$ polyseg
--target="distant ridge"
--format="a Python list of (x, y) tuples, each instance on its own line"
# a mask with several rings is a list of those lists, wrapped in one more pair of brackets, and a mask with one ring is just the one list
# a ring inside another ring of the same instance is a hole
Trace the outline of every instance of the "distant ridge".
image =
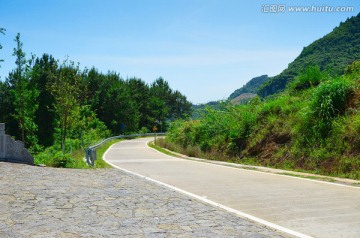
[(259, 76), (252, 79), (248, 82), (242, 87), (236, 90), (229, 96), (228, 100), (230, 100), (230, 101), (238, 97), (242, 94), (248, 93), (252, 94), (256, 94), (260, 86), (269, 80), (269, 79), (268, 75), (261, 75), (263, 76)]
[(257, 94), (251, 93), (243, 93), (241, 94), (237, 97), (231, 100), (230, 102), (235, 105), (244, 103), (248, 101), (248, 100), (257, 96)]

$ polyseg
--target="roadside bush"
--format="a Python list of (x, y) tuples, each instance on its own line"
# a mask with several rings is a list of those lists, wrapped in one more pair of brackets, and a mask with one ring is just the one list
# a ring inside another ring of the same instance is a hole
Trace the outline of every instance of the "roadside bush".
[(327, 77), (326, 73), (325, 73), (321, 71), (319, 66), (309, 66), (299, 75), (296, 78), (293, 82), (289, 84), (290, 89), (293, 91), (298, 91), (302, 90), (319, 85), (321, 81), (326, 79)]
[(344, 114), (346, 107), (347, 101), (350, 94), (351, 90), (350, 84), (346, 81), (341, 79), (338, 79), (333, 82), (325, 83), (321, 85), (315, 90), (313, 100), (311, 106), (311, 108), (316, 117), (326, 121), (330, 121), (338, 115)]
[(43, 164), (51, 167), (52, 161), (51, 162), (53, 155), (56, 151), (53, 146), (47, 148), (43, 151), (39, 153), (34, 156), (34, 163), (37, 164)]
[(52, 163), (53, 161), (52, 167), (70, 168), (72, 168), (75, 162), (74, 159), (71, 158), (69, 154), (64, 154), (64, 155), (60, 152), (56, 152), (52, 157)]
[(345, 177), (347, 177), (353, 179), (360, 179), (360, 160), (356, 157), (351, 157), (343, 156), (339, 161), (338, 171), (337, 172)]
[(322, 141), (328, 136), (332, 128), (332, 122), (334, 118), (345, 113), (347, 106), (347, 102), (349, 97), (351, 93), (351, 85), (346, 80), (340, 79), (336, 79), (336, 80), (324, 83), (319, 86), (314, 92), (309, 106), (302, 115), (302, 121), (300, 127), (300, 132), (303, 136), (304, 141), (312, 143)]
[(334, 120), (332, 132), (328, 142), (329, 147), (337, 148), (338, 152), (342, 154), (354, 154), (360, 156), (360, 113), (356, 114), (350, 115)]
[(352, 64), (348, 65), (345, 69), (345, 74), (346, 76), (351, 75), (353, 75), (360, 76), (360, 61), (354, 61)]
[(149, 132), (148, 128), (144, 127), (143, 127), (137, 132), (140, 134), (144, 134), (149, 133)]
[(47, 166), (53, 167), (70, 168), (83, 168), (87, 167), (85, 162), (82, 160), (82, 156), (80, 159), (76, 159), (70, 154), (62, 154), (62, 152), (57, 148), (53, 146), (47, 148), (42, 152), (35, 155), (35, 164), (43, 164)]

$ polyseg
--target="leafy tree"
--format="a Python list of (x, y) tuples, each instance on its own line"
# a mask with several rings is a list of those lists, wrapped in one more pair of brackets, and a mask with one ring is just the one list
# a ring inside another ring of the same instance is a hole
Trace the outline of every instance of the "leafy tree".
[[(5, 34), (6, 29), (5, 28), (1, 28), (0, 26), (0, 34), (6, 35)], [(2, 59), (0, 59), (0, 62), (4, 62), (4, 60)], [(0, 45), (0, 49), (2, 49), (3, 48), (1, 44)], [(1, 64), (0, 66), (1, 68)]]
[(154, 125), (156, 124), (160, 126), (160, 131), (166, 131), (169, 121), (181, 118), (185, 118), (189, 116), (191, 112), (191, 104), (187, 100), (185, 96), (178, 91), (173, 91), (170, 87), (167, 81), (160, 77), (151, 84), (150, 89), (150, 96), (149, 103), (151, 114), (150, 122)]
[(140, 125), (142, 127), (146, 127), (151, 130), (152, 126), (153, 126), (151, 122), (149, 101), (150, 91), (149, 87), (145, 82), (140, 79), (134, 78), (132, 78), (128, 80), (127, 81), (128, 90), (131, 96), (131, 98), (134, 102), (136, 110), (137, 110), (139, 119), (138, 122), (139, 125), (137, 129), (140, 129)]
[(345, 75), (352, 75), (359, 76), (360, 74), (360, 61), (358, 60), (356, 61), (355, 61), (351, 64), (346, 67), (345, 70)]
[(159, 127), (160, 131), (164, 131), (166, 128), (166, 119), (170, 112), (170, 109), (169, 104), (172, 91), (168, 83), (164, 79), (160, 77), (151, 84), (150, 89), (150, 106), (152, 113), (152, 117), (151, 119), (153, 124), (159, 124), (160, 128)]
[[(7, 90), (6, 89), (6, 84), (1, 81), (0, 82), (0, 114), (0, 120), (4, 122), (4, 118), (5, 114), (4, 115), (5, 103), (4, 105), (5, 98), (5, 94)], [(5, 29), (0, 27), (0, 33), (4, 35), (5, 35)], [(2, 62), (5, 60), (1, 59), (0, 58), (0, 62)], [(0, 43), (0, 49), (2, 49), (2, 45)], [(1, 64), (0, 66), (1, 68)]]
[(84, 149), (88, 146), (90, 146), (93, 142), (110, 136), (110, 132), (107, 128), (104, 123), (99, 120), (96, 115), (91, 109), (89, 105), (81, 105), (77, 117), (72, 126), (72, 131), (68, 134), (71, 138), (80, 140), (81, 148)]
[(52, 84), (48, 86), (51, 91), (54, 98), (55, 102), (54, 108), (56, 113), (58, 125), (59, 133), (59, 138), (63, 154), (65, 154), (65, 144), (68, 132), (75, 123), (79, 113), (80, 107), (78, 98), (80, 90), (79, 86), (81, 78), (79, 72), (79, 67), (75, 66), (74, 62), (69, 62), (65, 60), (59, 70), (58, 75), (56, 75)]
[(178, 91), (177, 90), (173, 92), (170, 97), (170, 110), (171, 112), (170, 117), (172, 120), (182, 118), (188, 118), (190, 115), (192, 110), (191, 109), (192, 106), (190, 102), (188, 102), (186, 96), (183, 95)]
[(10, 88), (8, 83), (0, 81), (0, 121), (2, 122), (6, 122), (10, 120), (8, 119), (10, 115), (9, 113), (11, 105), (10, 96)]
[(20, 33), (18, 33), (15, 39), (16, 44), (16, 48), (14, 48), (13, 56), (17, 57), (16, 58), (16, 68), (9, 76), (9, 81), (12, 87), (11, 91), (14, 99), (13, 103), (15, 112), (14, 117), (18, 121), (21, 133), (21, 140), (26, 144), (34, 147), (37, 143), (37, 135), (36, 137), (37, 126), (34, 122), (34, 114), (37, 109), (38, 105), (37, 103), (38, 91), (36, 88), (31, 88), (29, 83), (32, 77), (32, 67), (34, 63), (34, 56), (27, 61), (25, 57), (25, 54), (22, 49), (23, 44), (20, 39)]

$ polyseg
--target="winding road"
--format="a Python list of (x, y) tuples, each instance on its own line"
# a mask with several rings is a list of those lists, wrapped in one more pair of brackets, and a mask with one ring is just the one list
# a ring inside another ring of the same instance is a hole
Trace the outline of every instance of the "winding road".
[(148, 147), (147, 143), (153, 138), (141, 138), (120, 142), (112, 145), (104, 155), (104, 159), (115, 167), (127, 172), (144, 178), (205, 202), (259, 223), (297, 237), (360, 237), (360, 188), (282, 175), (260, 172), (171, 157), (158, 152)]

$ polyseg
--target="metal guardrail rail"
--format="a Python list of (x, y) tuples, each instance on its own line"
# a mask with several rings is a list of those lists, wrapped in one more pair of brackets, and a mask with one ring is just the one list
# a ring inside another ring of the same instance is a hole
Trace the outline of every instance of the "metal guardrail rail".
[(87, 148), (86, 149), (86, 163), (90, 166), (94, 166), (95, 161), (97, 158), (96, 149), (103, 144), (108, 141), (115, 139), (120, 139), (125, 138), (123, 139), (130, 138), (140, 137), (159, 136), (163, 136), (167, 134), (165, 133), (146, 133), (144, 134), (138, 134), (122, 135), (111, 137), (105, 139), (99, 143), (94, 145)]

